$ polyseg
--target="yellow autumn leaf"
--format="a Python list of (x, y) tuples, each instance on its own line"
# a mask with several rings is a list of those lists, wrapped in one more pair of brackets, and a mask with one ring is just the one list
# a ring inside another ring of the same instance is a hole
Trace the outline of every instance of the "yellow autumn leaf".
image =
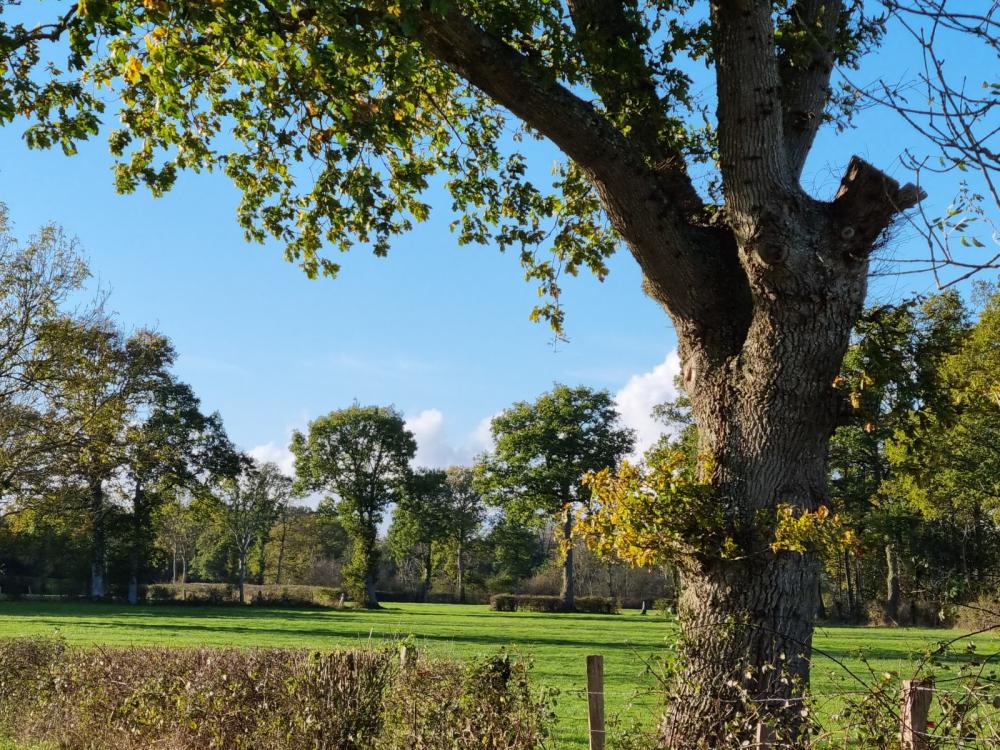
[(129, 83), (134, 84), (138, 82), (141, 78), (143, 70), (142, 64), (136, 56), (130, 56), (124, 67), (124, 76)]

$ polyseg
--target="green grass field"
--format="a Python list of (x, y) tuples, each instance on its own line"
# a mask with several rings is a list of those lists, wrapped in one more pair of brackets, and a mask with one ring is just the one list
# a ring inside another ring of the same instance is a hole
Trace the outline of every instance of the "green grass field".
[[(533, 683), (560, 689), (554, 747), (566, 750), (586, 747), (585, 655), (596, 653), (604, 654), (608, 714), (621, 711), (628, 705), (635, 716), (652, 721), (658, 711), (653, 678), (646, 673), (646, 665), (675, 633), (674, 627), (655, 614), (642, 617), (635, 610), (612, 616), (573, 614), (493, 613), (486, 606), (391, 604), (381, 611), (294, 610), (100, 605), (56, 603), (0, 602), (0, 637), (58, 634), (72, 644), (289, 647), (319, 649), (413, 636), (422, 654), (461, 658), (493, 653), (501, 647), (511, 647), (534, 660)], [(868, 672), (857, 654), (863, 650), (875, 670), (908, 673), (926, 645), (957, 635), (954, 631), (831, 627), (817, 630), (813, 690), (819, 694), (831, 694), (856, 684), (836, 661), (862, 675)], [(981, 655), (998, 651), (1000, 643), (993, 635), (976, 638)]]

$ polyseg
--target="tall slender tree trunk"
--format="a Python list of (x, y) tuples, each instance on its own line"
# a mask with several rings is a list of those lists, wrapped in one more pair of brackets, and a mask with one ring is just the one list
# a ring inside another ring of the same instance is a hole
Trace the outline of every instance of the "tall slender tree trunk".
[(427, 603), (432, 583), (433, 559), (433, 549), (432, 542), (428, 540), (424, 564), (424, 578), (422, 584), (419, 598), (421, 602)]
[(864, 587), (864, 583), (862, 565), (862, 560), (860, 555), (854, 555), (855, 588), (857, 605), (857, 618), (860, 622), (865, 619), (865, 607), (866, 601)]
[(105, 504), (103, 484), (99, 478), (90, 482), (89, 512), (91, 524), (91, 572), (90, 595), (93, 600), (100, 600), (105, 598), (107, 594), (106, 585), (106, 527)]
[(287, 532), (287, 514), (283, 513), (282, 517), (281, 534), (279, 542), (279, 549), (276, 570), (276, 584), (280, 585), (282, 581), (283, 569), (283, 564)]
[(562, 585), (560, 595), (562, 599), (562, 606), (565, 611), (571, 611), (575, 610), (574, 556), (572, 532), (574, 520), (572, 505), (567, 503), (564, 511), (562, 527), (562, 536), (564, 551), (564, 556), (562, 574)]
[(373, 522), (369, 519), (363, 519), (363, 527), (360, 537), (354, 541), (359, 546), (353, 554), (357, 555), (360, 551), (360, 560), (355, 564), (359, 564), (362, 586), (362, 598), (361, 605), (367, 609), (380, 609), (377, 591), (377, 579), (379, 560), (379, 554), (377, 546), (377, 530)]
[(267, 536), (262, 534), (258, 540), (258, 574), (257, 579), (259, 584), (262, 585), (266, 584), (265, 574), (266, 570), (266, 552)]
[(894, 543), (888, 543), (885, 548), (887, 568), (886, 585), (886, 615), (894, 623), (898, 623), (899, 615), (900, 593), (899, 562), (897, 550)]
[(848, 617), (853, 618), (856, 616), (856, 605), (850, 561), (850, 553), (846, 548), (843, 552), (843, 568), (846, 585)]
[(458, 596), (458, 603), (464, 604), (466, 600), (465, 584), (464, 579), (464, 539), (459, 538), (457, 546), (456, 565), (457, 586)]
[(178, 546), (174, 545), (172, 547), (172, 568), (171, 583), (176, 585), (177, 581), (178, 557), (177, 547)]
[(238, 553), (238, 580), (239, 604), (245, 604), (245, 591), (246, 567), (247, 549), (241, 548)]
[(146, 538), (149, 531), (149, 515), (144, 492), (141, 486), (137, 486), (132, 500), (133, 508), (131, 522), (132, 530), (129, 551), (129, 576), (127, 596), (128, 603), (133, 605), (138, 604), (140, 579), (144, 567), (144, 557)]

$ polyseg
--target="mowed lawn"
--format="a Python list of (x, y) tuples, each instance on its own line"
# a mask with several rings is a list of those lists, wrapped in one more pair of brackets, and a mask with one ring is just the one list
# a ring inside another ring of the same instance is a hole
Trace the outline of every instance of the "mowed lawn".
[[(339, 646), (356, 646), (412, 636), (423, 655), (462, 658), (493, 654), (505, 646), (533, 659), (532, 682), (560, 689), (553, 747), (567, 750), (586, 747), (585, 657), (589, 654), (604, 654), (608, 714), (629, 710), (630, 715), (652, 724), (659, 711), (654, 679), (647, 670), (675, 634), (675, 627), (653, 612), (643, 617), (633, 610), (616, 615), (497, 613), (478, 605), (388, 604), (383, 611), (208, 608), (24, 602), (0, 602), (0, 638), (33, 635), (60, 636), (71, 644), (275, 647), (329, 649)], [(941, 630), (824, 627), (817, 630), (813, 692), (830, 695), (859, 685), (845, 670), (844, 666), (862, 677), (868, 669), (857, 655), (864, 651), (874, 670), (910, 673), (925, 646), (960, 634)], [(976, 637), (981, 656), (1000, 650), (1000, 642), (993, 635)]]

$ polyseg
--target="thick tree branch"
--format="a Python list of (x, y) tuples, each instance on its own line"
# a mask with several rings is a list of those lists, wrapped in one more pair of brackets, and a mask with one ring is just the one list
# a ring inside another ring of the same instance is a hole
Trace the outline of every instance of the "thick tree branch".
[(918, 187), (910, 183), (900, 186), (898, 182), (856, 155), (849, 164), (832, 205), (835, 219), (843, 244), (844, 254), (860, 260), (870, 254), (874, 242), (897, 215), (917, 205), (927, 195)]
[(789, 169), (794, 180), (799, 178), (820, 125), (829, 94), (830, 79), (833, 68), (833, 46), (840, 17), (844, 10), (842, 0), (799, 0), (789, 9), (789, 21), (783, 30), (789, 39), (778, 60), (782, 91), (784, 134)]
[(774, 30), (770, 0), (712, 0), (713, 40), (718, 82), (718, 136), (723, 188), (732, 224), (744, 241), (754, 234), (762, 212), (793, 190), (786, 153), (779, 77), (774, 41)]
[(684, 158), (680, 151), (662, 140), (669, 126), (664, 104), (656, 90), (655, 79), (641, 46), (643, 28), (638, 18), (631, 16), (621, 0), (570, 0), (569, 7), (580, 46), (587, 63), (591, 84), (612, 117), (652, 162), (666, 191), (685, 213), (692, 216), (703, 210), (703, 204), (688, 175)]
[(711, 304), (714, 261), (711, 248), (695, 248), (681, 207), (664, 188), (637, 147), (592, 106), (552, 79), (552, 75), (500, 40), (491, 36), (453, 8), (442, 14), (424, 11), (408, 35), (420, 42), (427, 53), (442, 62), (549, 139), (580, 166), (596, 187), (615, 227), (628, 244), (648, 281), (660, 291), (658, 296), (676, 317), (687, 318)]

